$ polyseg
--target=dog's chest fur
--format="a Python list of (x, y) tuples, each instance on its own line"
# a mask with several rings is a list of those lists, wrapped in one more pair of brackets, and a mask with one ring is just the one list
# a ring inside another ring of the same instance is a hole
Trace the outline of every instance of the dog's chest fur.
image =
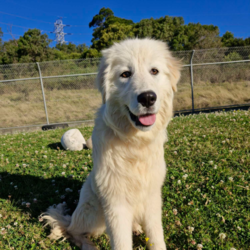
[(160, 190), (164, 180), (166, 170), (164, 158), (163, 141), (155, 140), (158, 143), (142, 144), (138, 145), (135, 143), (125, 143), (118, 138), (114, 138), (108, 142), (100, 144), (98, 149), (96, 149), (94, 168), (94, 176), (97, 192), (102, 198), (110, 200), (111, 199), (117, 199), (117, 200), (125, 198), (133, 206), (143, 203), (151, 193), (160, 192)]

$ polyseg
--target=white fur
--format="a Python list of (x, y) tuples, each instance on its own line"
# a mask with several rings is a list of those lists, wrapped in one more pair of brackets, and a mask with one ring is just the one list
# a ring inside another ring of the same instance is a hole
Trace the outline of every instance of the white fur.
[[(98, 112), (92, 136), (93, 148), (93, 159), (94, 165), (93, 169), (81, 190), (79, 203), (69, 222), (68, 217), (61, 216), (62, 212), (61, 208), (50, 208), (48, 212), (44, 217), (52, 227), (52, 238), (58, 239), (61, 231), (61, 237), (70, 238), (83, 249), (96, 249), (86, 243), (85, 234), (98, 235), (106, 231), (110, 237), (112, 250), (132, 250), (132, 229), (139, 230), (140, 224), (149, 239), (148, 243), (151, 250), (166, 250), (164, 239), (161, 217), (161, 188), (163, 184), (166, 172), (163, 145), (167, 139), (166, 128), (172, 116), (173, 93), (180, 76), (180, 65), (171, 55), (165, 43), (159, 41), (147, 39), (132, 39), (115, 44), (104, 51), (97, 78), (97, 86), (102, 94), (103, 104)], [(126, 105), (134, 115), (142, 115), (149, 111), (156, 114), (156, 121), (154, 125), (148, 127), (138, 126), (131, 120)], [(157, 99), (154, 105), (148, 109), (138, 103), (137, 97), (141, 92), (152, 90), (157, 94)], [(132, 71), (132, 76), (128, 78), (119, 77), (125, 71)], [(151, 68), (157, 68), (160, 72), (156, 75), (150, 74)]]

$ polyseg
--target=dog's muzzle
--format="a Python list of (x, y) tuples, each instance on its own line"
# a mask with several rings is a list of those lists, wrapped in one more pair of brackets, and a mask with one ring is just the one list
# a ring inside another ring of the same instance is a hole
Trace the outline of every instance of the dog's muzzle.
[(139, 103), (144, 107), (148, 108), (152, 106), (153, 106), (157, 99), (157, 95), (152, 91), (147, 91), (142, 93), (137, 97), (138, 103)]
[(155, 103), (157, 98), (156, 94), (152, 91), (147, 91), (138, 95), (137, 98), (138, 103), (140, 104), (147, 109), (148, 109), (148, 112), (146, 112), (143, 114), (137, 116), (131, 112), (128, 106), (126, 106), (127, 109), (129, 113), (131, 119), (135, 124), (137, 126), (145, 127), (149, 127), (153, 125), (155, 123), (156, 119), (156, 114), (151, 112), (150, 113), (150, 109)]
[(156, 114), (148, 114), (137, 116), (135, 115), (128, 109), (130, 116), (131, 120), (135, 123), (136, 126), (140, 126), (147, 127), (152, 126), (155, 122), (156, 118)]

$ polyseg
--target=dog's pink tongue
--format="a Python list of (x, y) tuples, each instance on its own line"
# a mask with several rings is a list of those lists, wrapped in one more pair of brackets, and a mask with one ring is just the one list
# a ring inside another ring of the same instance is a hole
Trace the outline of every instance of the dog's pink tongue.
[(146, 126), (149, 126), (154, 124), (156, 119), (156, 115), (154, 114), (150, 114), (152, 115), (139, 116), (138, 118), (141, 123)]

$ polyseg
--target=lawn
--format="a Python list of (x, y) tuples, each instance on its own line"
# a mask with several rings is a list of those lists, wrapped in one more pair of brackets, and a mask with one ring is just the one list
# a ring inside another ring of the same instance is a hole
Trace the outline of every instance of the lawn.
[[(238, 111), (226, 113), (204, 114), (177, 117), (172, 120), (168, 128), (169, 140), (165, 145), (165, 157), (168, 171), (165, 183), (163, 187), (163, 224), (166, 243), (168, 249), (187, 249), (246, 250), (250, 248), (250, 111)], [(0, 136), (1, 143), (0, 157), (0, 249), (79, 249), (66, 241), (51, 242), (47, 237), (50, 228), (44, 228), (38, 217), (48, 206), (65, 201), (72, 212), (77, 205), (78, 193), (93, 165), (90, 150), (75, 152), (64, 151), (60, 144), (60, 138), (65, 130), (52, 130), (52, 131)], [(134, 249), (146, 249), (146, 235), (134, 236)], [(100, 249), (110, 249), (109, 240), (105, 234), (94, 240)], [(79, 128), (87, 139), (91, 135), (92, 127)]]

